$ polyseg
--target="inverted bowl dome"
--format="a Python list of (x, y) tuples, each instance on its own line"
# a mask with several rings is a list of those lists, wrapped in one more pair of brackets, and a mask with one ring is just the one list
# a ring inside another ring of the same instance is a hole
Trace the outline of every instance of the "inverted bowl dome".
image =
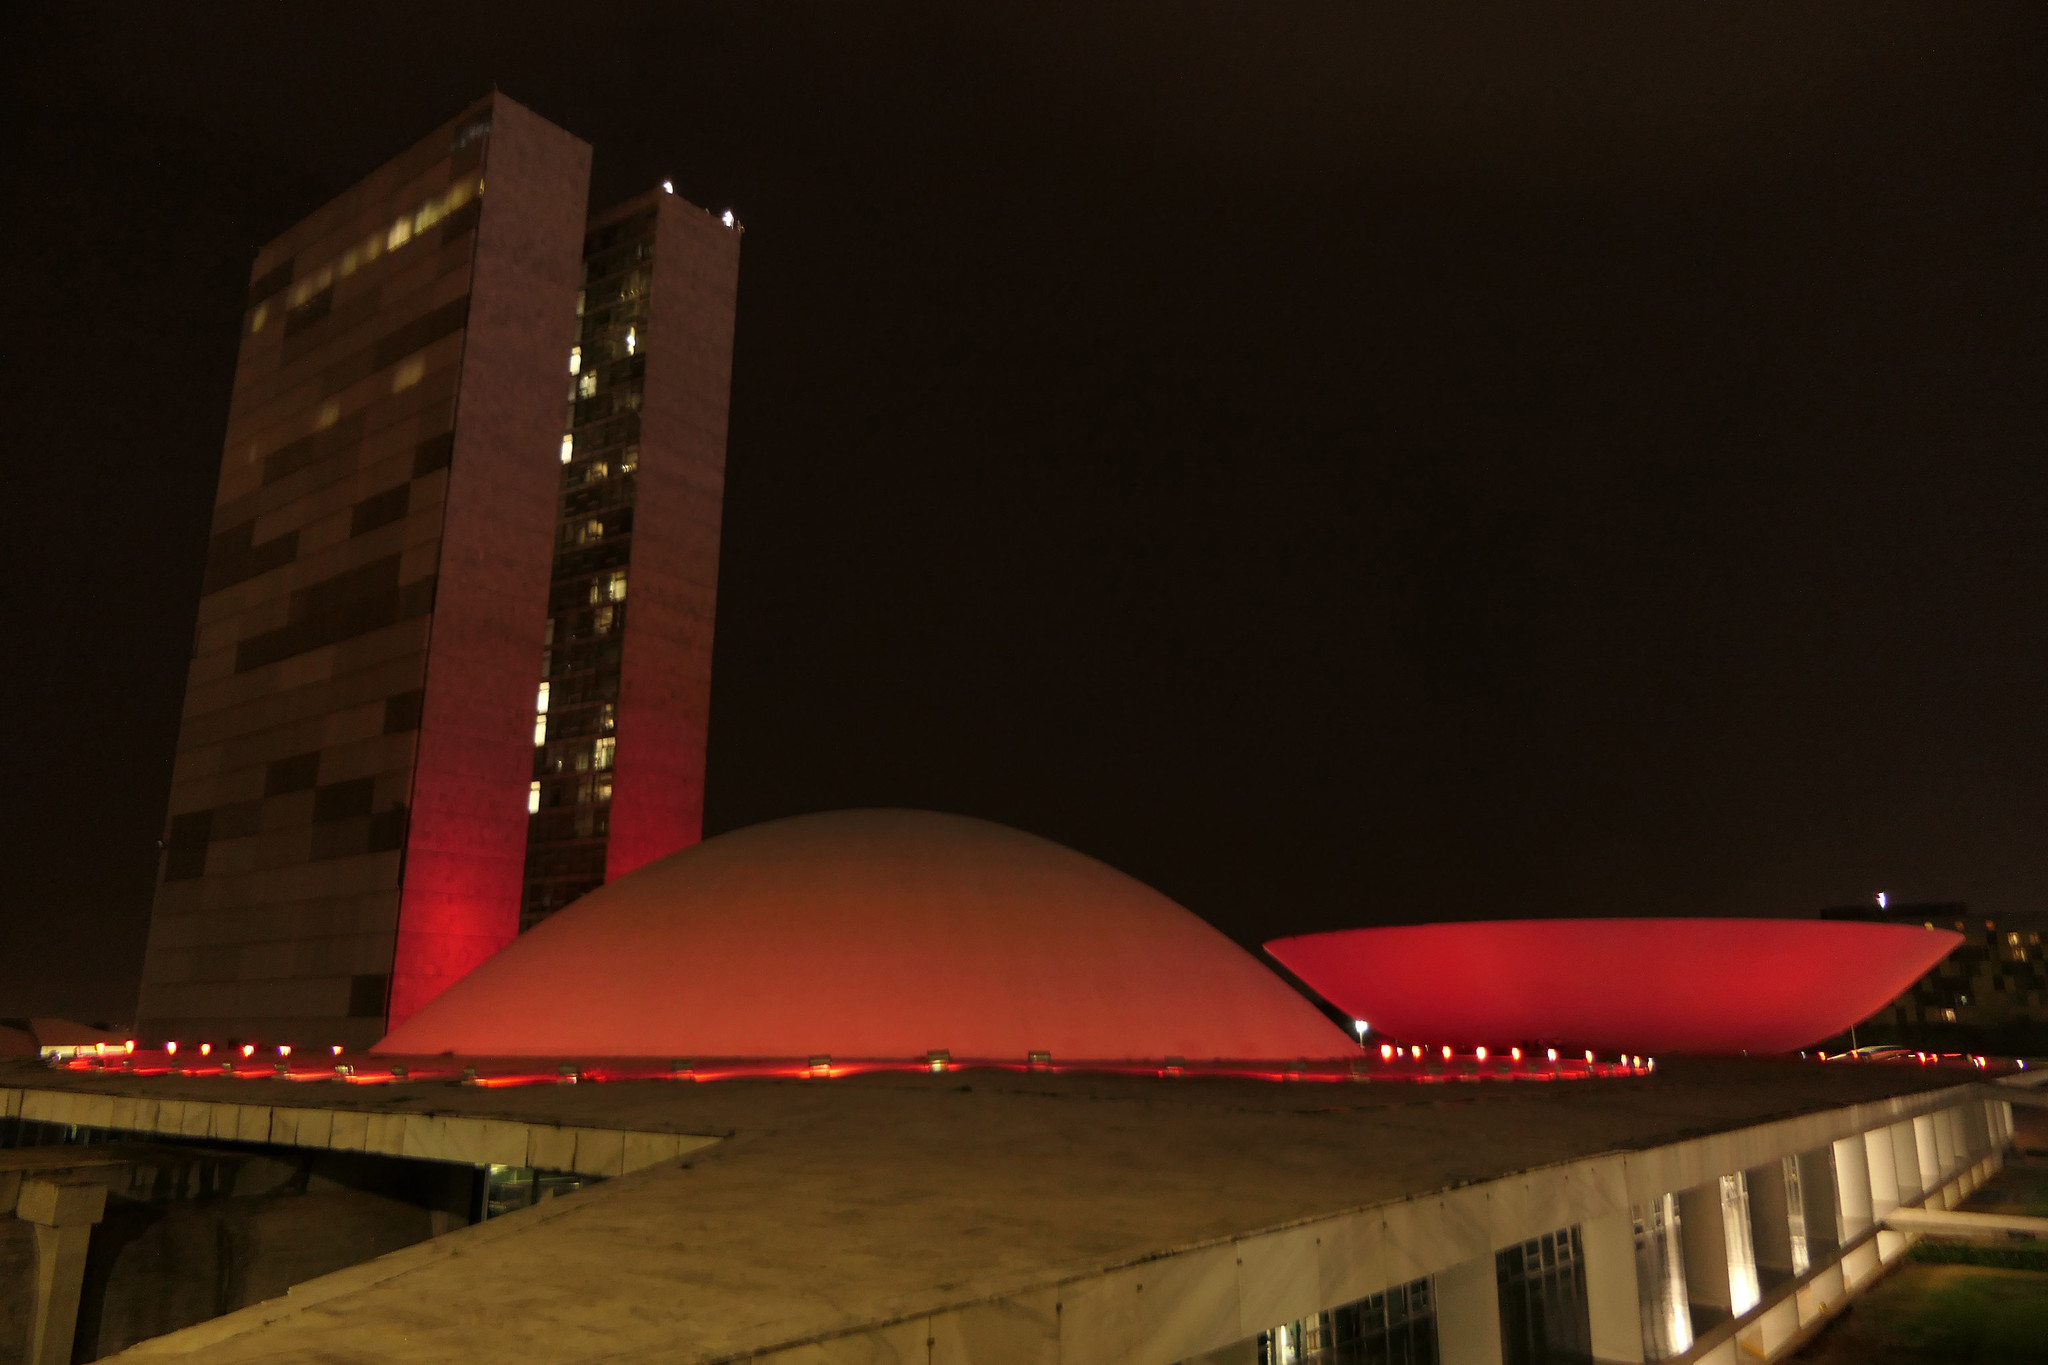
[(1721, 1053), (1795, 1051), (1842, 1031), (1880, 1009), (1963, 940), (1957, 933), (1906, 925), (1811, 920), (1642, 918), (1466, 922), (1341, 931), (1279, 939), (1265, 945), (1267, 951), (1326, 999), (1393, 1038), (1461, 1046), (1548, 1040), (1613, 1051)]
[(958, 1060), (1024, 1060), (1035, 1050), (1062, 1061), (1331, 1058), (1358, 1055), (1355, 1044), (1277, 976), (1207, 923), (1148, 887), (1086, 856), (1013, 829), (966, 817), (900, 810), (859, 810), (793, 817), (731, 832), (659, 860), (585, 896), (523, 936), (391, 1031), (375, 1051), (416, 1055), (918, 1058), (942, 1048)]

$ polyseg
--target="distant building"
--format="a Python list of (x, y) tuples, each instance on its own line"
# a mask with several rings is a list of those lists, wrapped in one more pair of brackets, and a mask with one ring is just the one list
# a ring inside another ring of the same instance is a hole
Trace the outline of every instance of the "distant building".
[[(502, 95), (489, 95), (259, 251), (248, 298), (138, 1014), (148, 1034), (365, 1046), (517, 935), (537, 879), (550, 908), (589, 880), (536, 878), (561, 854), (557, 772), (607, 778), (577, 795), (566, 832), (609, 827), (611, 860), (644, 859), (697, 839), (738, 231), (665, 193), (588, 223), (589, 146)], [(664, 263), (607, 274), (625, 221)], [(613, 253), (590, 262), (589, 285), (613, 295), (586, 308), (585, 236)], [(536, 676), (558, 689), (556, 715), (537, 721)], [(629, 570), (638, 633), (628, 637), (623, 607)]]
[(1871, 1022), (1905, 1029), (1921, 1025), (1959, 1025), (1977, 1028), (1998, 1028), (2019, 1022), (2048, 1023), (2048, 968), (2043, 965), (2043, 933), (2048, 927), (2039, 916), (1973, 917), (1966, 902), (1943, 902), (1896, 905), (1835, 907), (1820, 912), (1823, 919), (1876, 921), (1909, 924), (1964, 933), (1966, 941), (1877, 1014)]

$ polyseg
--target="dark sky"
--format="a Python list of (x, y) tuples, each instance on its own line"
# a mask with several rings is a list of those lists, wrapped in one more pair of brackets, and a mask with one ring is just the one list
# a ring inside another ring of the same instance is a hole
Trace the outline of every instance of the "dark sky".
[(248, 266), (255, 249), (494, 84), (594, 144), (600, 205), (672, 176), (680, 193), (745, 221), (708, 806), (714, 831), (817, 808), (888, 803), (967, 812), (1046, 834), (1145, 879), (1241, 939), (1388, 920), (1576, 914), (1799, 914), (1875, 892), (2035, 911), (2048, 865), (2048, 533), (2048, 6), (1525, 6), (672, 6), (263, 5), (22, 7), (5, 20), (0, 299), (5, 299), (9, 698), (0, 1014), (131, 1015)]

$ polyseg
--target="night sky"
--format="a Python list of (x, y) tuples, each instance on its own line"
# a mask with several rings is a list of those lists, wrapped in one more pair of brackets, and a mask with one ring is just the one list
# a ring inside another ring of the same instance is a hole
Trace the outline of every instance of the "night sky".
[(1283, 933), (1416, 919), (1629, 914), (1801, 914), (1875, 893), (2038, 911), (2048, 862), (2048, 461), (2048, 8), (2037, 4), (1568, 6), (549, 6), (528, 21), (507, 5), (24, 6), (5, 20), (0, 286), (7, 322), (9, 708), (0, 1012), (131, 1018), (248, 268), (255, 249), (494, 85), (593, 144), (599, 207), (672, 177), (679, 194), (745, 222), (708, 794), (710, 831), (819, 808), (893, 804), (973, 813), (1063, 841), (1153, 884), (1248, 944)]

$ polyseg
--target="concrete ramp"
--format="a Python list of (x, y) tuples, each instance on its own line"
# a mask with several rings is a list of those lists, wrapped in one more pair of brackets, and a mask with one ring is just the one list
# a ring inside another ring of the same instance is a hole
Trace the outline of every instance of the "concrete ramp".
[(2048, 1218), (1914, 1208), (1898, 1208), (1884, 1215), (1884, 1224), (1897, 1231), (1976, 1241), (2014, 1242), (2048, 1242)]

